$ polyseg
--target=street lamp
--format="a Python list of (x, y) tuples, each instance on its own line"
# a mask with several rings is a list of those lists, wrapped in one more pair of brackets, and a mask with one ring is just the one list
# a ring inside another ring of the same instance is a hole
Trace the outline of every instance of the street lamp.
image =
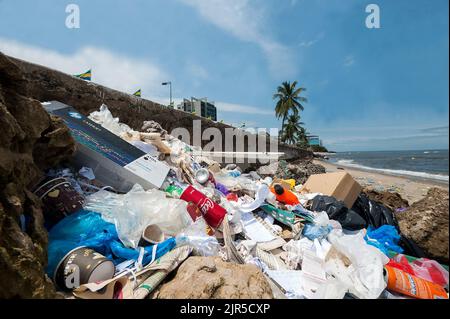
[(171, 81), (167, 82), (163, 82), (162, 85), (164, 86), (169, 85), (170, 91), (170, 106), (172, 106), (172, 85)]

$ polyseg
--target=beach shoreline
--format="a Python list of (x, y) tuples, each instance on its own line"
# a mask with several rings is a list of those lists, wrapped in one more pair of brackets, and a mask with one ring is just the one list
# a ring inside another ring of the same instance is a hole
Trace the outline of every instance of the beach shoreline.
[(425, 197), (429, 189), (436, 187), (449, 191), (449, 184), (442, 181), (438, 181), (423, 179), (416, 177), (397, 176), (379, 172), (374, 172), (357, 168), (351, 168), (331, 163), (323, 159), (314, 159), (315, 163), (324, 166), (327, 172), (345, 171), (349, 173), (361, 186), (371, 188), (377, 191), (397, 192), (398, 193), (411, 204), (420, 200)]

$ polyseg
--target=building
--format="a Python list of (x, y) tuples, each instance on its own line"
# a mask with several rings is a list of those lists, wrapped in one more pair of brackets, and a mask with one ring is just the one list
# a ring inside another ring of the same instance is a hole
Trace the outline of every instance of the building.
[(322, 142), (319, 137), (320, 136), (313, 135), (309, 135), (307, 136), (308, 144), (311, 146), (322, 146)]
[(193, 113), (199, 116), (203, 117), (208, 118), (214, 121), (217, 121), (217, 109), (214, 104), (214, 102), (208, 102), (207, 98), (203, 98), (199, 99), (191, 96), (191, 99), (183, 99), (183, 102), (178, 105), (176, 109), (182, 110), (186, 112)]

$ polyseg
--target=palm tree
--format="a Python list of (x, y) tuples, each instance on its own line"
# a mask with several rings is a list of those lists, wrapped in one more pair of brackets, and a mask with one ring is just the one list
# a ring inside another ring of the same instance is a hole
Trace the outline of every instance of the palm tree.
[(306, 88), (296, 88), (297, 84), (297, 80), (292, 83), (286, 81), (280, 86), (278, 86), (277, 91), (273, 96), (273, 99), (277, 101), (275, 109), (275, 113), (277, 118), (282, 118), (282, 128), (281, 130), (283, 135), (285, 123), (286, 119), (290, 112), (293, 112), (294, 115), (298, 115), (300, 111), (304, 111), (304, 107), (302, 103), (307, 103), (307, 98), (300, 96), (302, 92), (306, 91)]
[(305, 133), (305, 130), (302, 125), (304, 125), (304, 123), (300, 121), (300, 116), (297, 114), (293, 114), (288, 116), (286, 126), (285, 124), (285, 129), (282, 136), (282, 140), (283, 142), (287, 142), (291, 144), (295, 144), (301, 140), (303, 136), (301, 135)]

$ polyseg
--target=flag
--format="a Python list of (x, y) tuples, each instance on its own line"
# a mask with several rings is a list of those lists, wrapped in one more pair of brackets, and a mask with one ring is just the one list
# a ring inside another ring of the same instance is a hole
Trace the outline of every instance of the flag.
[(78, 75), (74, 75), (74, 76), (84, 80), (91, 81), (91, 75), (92, 77), (91, 70), (89, 70), (83, 73)]
[(134, 96), (141, 97), (141, 89), (140, 89), (134, 93), (133, 94)]

